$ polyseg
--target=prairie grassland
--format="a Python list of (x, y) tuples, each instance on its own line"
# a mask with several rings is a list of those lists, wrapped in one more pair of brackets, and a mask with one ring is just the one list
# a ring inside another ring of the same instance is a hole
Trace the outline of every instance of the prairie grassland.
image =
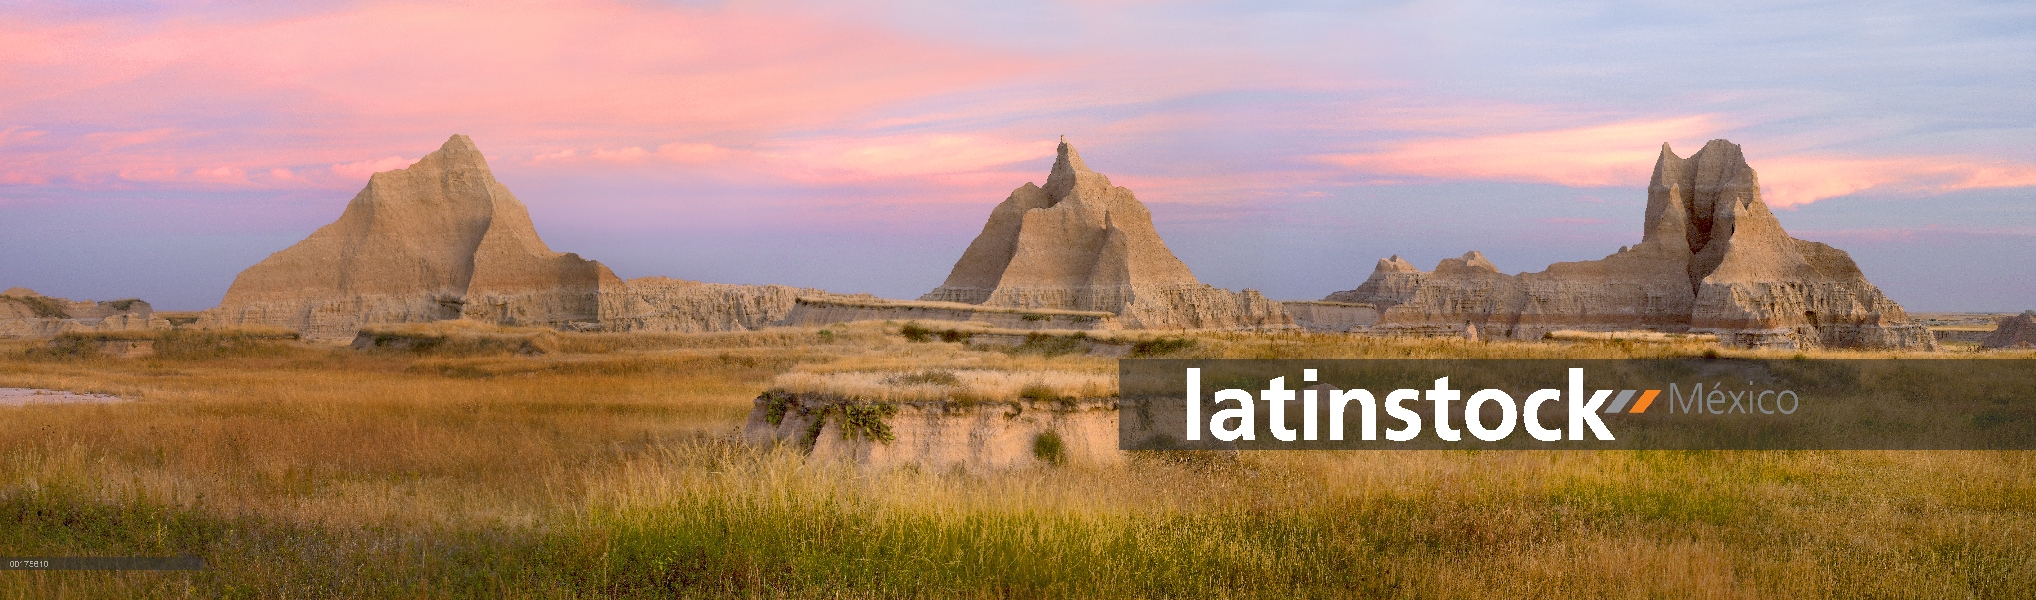
[[(1113, 359), (904, 341), (895, 325), (875, 324), (728, 334), (633, 336), (437, 328), (449, 341), (419, 350), (366, 352), (285, 342), (231, 343), (231, 332), (158, 340), (160, 358), (120, 360), (20, 343), (0, 347), (0, 385), (122, 394), (130, 404), (0, 407), (0, 556), (200, 555), (209, 563), (200, 573), (0, 572), (0, 598), (90, 597), (605, 596), (670, 597), (1953, 597), (2036, 597), (2036, 452), (1288, 452), (1138, 455), (1125, 469), (1066, 468), (986, 474), (869, 471), (730, 442), (756, 395), (782, 378), (1052, 371), (1082, 382), (1114, 373)], [(1612, 357), (1698, 355), (1715, 347), (1693, 342), (1592, 341), (1564, 344), (1355, 339), (1315, 334), (1152, 334), (1145, 348), (1177, 357)], [(532, 355), (520, 341), (540, 336), (547, 352)]]

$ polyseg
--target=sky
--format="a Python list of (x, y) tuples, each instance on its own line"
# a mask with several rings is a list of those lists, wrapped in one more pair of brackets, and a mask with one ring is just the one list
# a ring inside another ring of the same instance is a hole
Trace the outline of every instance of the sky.
[(0, 3), (0, 264), (0, 285), (73, 298), (144, 298), (162, 310), (215, 306), (238, 272), (336, 218), (372, 172), (404, 167), (457, 133), (471, 135), (552, 248), (599, 260), (624, 277), (661, 276), (729, 283), (774, 283), (911, 299), (938, 285), (996, 204), (1025, 182), (1044, 182), (1059, 135), (1148, 206), (1167, 245), (1207, 284), (1260, 290), (1277, 299), (1313, 299), (1361, 284), (1379, 258), (1397, 254), (1424, 268), (1475, 248), (1507, 272), (1541, 271), (1549, 262), (1597, 259), (1639, 239), (1647, 179), (1663, 143), (1685, 157), (1713, 138), (1741, 144), (1783, 226), (1794, 236), (1847, 249), (1870, 279), (1911, 311), (2019, 311), (2036, 307), (2036, 5), (2025, 2), (1548, 2), (831, 2), (309, 3)]

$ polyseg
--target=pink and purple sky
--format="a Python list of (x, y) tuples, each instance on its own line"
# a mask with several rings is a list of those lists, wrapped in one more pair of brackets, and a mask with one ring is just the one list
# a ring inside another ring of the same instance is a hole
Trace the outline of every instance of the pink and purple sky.
[(657, 275), (731, 283), (778, 283), (910, 298), (938, 285), (995, 204), (1025, 181), (1043, 181), (1059, 134), (1151, 207), (1160, 233), (1205, 283), (1306, 300), (1360, 284), (1377, 258), (1396, 253), (1423, 267), (1476, 248), (1508, 272), (1541, 270), (1550, 261), (1596, 259), (1638, 239), (1647, 178), (1662, 142), (1686, 156), (1714, 137), (1740, 142), (1790, 233), (1848, 249), (1873, 281), (1913, 311), (2036, 309), (2036, 6), (2025, 3), (1802, 3), (1196, 2), (840, 2), (308, 3), (297, 5), (119, 2), (81, 6), (8, 5), (0, 38), (0, 284), (76, 298), (144, 297), (163, 310), (213, 306), (237, 272), (335, 218), (371, 172), (403, 167), (456, 133), (472, 135), (553, 248), (601, 260), (624, 277)]

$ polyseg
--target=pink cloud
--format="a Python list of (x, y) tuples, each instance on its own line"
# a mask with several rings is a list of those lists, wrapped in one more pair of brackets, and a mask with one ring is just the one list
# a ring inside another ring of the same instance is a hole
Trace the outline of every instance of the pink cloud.
[(177, 133), (175, 128), (156, 128), (142, 131), (122, 131), (93, 133), (82, 136), (84, 143), (101, 150), (109, 150), (161, 141)]
[(250, 183), (247, 178), (247, 172), (243, 169), (221, 166), (223, 167), (203, 168), (194, 170), (191, 174), (191, 179), (211, 183), (242, 184)]
[(25, 142), (47, 134), (47, 131), (34, 130), (19, 126), (13, 126), (0, 131), (0, 147), (13, 143)]
[(1968, 189), (2036, 186), (2036, 164), (2003, 161), (1974, 157), (1946, 156), (1926, 156), (1887, 158), (1861, 158), (1809, 155), (1768, 157), (1755, 165), (1763, 187), (1763, 198), (1773, 205), (1787, 207), (1876, 188), (1905, 193), (1937, 193)]
[(374, 173), (396, 169), (404, 168), (414, 163), (418, 159), (410, 159), (397, 156), (391, 156), (383, 158), (359, 161), (332, 165), (330, 169), (335, 174), (352, 181), (364, 180)]
[[(1688, 117), (1626, 121), (1605, 125), (1470, 137), (1419, 139), (1396, 145), (1385, 151), (1321, 156), (1321, 161), (1365, 172), (1438, 178), (1534, 182), (1574, 186), (1645, 186), (1663, 141), (1711, 139), (1724, 131), (1717, 118), (1709, 114)], [(1758, 140), (1745, 144), (1751, 155), (1747, 158), (1761, 179), (1764, 200), (1776, 207), (1790, 207), (1871, 189), (1932, 193), (1979, 188), (2036, 186), (2036, 164), (1957, 156), (1922, 156), (1875, 158), (1816, 155), (1761, 156)], [(1695, 147), (1684, 147), (1680, 153), (1686, 157)]]
[(1452, 179), (1476, 179), (1539, 182), (1573, 186), (1645, 185), (1649, 171), (1663, 141), (1706, 137), (1719, 129), (1714, 115), (1693, 116), (1620, 122), (1606, 125), (1461, 138), (1422, 139), (1401, 143), (1384, 152), (1322, 156), (1326, 162), (1368, 172)]
[[(613, 1), (564, 5), (492, 4), (483, 6), (353, 5), (315, 13), (227, 19), (197, 16), (152, 21), (116, 16), (45, 21), (33, 16), (0, 23), (0, 111), (27, 122), (104, 122), (108, 129), (57, 140), (64, 148), (23, 156), (11, 148), (34, 133), (17, 126), (0, 135), (0, 158), (23, 178), (103, 183), (139, 162), (188, 173), (228, 165), (251, 172), (331, 163), (340, 179), (307, 178), (342, 187), (390, 164), (357, 158), (435, 145), (452, 133), (471, 133), (491, 154), (628, 163), (662, 158), (697, 162), (725, 157), (711, 147), (754, 145), (788, 129), (829, 126), (889, 103), (967, 90), (1046, 65), (1026, 55), (924, 40), (870, 25), (767, 6), (696, 8)], [(257, 125), (218, 125), (214, 106), (276, 117)], [(180, 112), (212, 129), (161, 127)], [(678, 143), (654, 150), (624, 142), (648, 137)], [(272, 144), (247, 143), (249, 136), (289, 142)]]
[(1964, 226), (1946, 226), (1932, 224), (1919, 227), (1869, 228), (1853, 229), (1803, 230), (1791, 234), (1801, 239), (1883, 243), (1892, 242), (1910, 242), (1925, 236), (1986, 237), (2004, 236), (2009, 237), (2036, 237), (2036, 226), (2011, 225), (1986, 227)]

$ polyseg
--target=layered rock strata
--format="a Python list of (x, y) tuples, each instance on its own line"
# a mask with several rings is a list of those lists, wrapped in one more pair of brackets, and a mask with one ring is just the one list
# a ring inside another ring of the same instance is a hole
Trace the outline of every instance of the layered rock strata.
[(137, 299), (106, 301), (76, 300), (44, 296), (26, 288), (15, 287), (0, 293), (0, 337), (48, 337), (65, 333), (125, 331), (170, 328), (170, 322), (155, 316), (152, 308), (147, 302)]
[(1293, 326), (1281, 306), (1252, 290), (1233, 292), (1202, 284), (1167, 248), (1153, 226), (1148, 209), (1126, 188), (1113, 186), (1107, 177), (1089, 169), (1076, 151), (1063, 139), (1045, 185), (1024, 184), (998, 205), (942, 285), (921, 297), (922, 301), (949, 302), (1008, 308), (1112, 312), (1125, 328), (1210, 329)]
[(799, 297), (825, 295), (823, 290), (775, 285), (751, 285), (717, 284), (657, 277), (630, 279), (619, 292), (602, 294), (600, 306), (600, 322), (604, 331), (625, 332), (707, 332), (753, 330), (785, 323), (792, 315)]
[(1309, 331), (1318, 332), (1347, 332), (1372, 327), (1380, 317), (1377, 309), (1373, 305), (1332, 301), (1281, 301), (1282, 306), (1298, 326)]
[(2036, 347), (2036, 311), (2026, 311), (2018, 315), (2002, 318), (1997, 325), (1995, 330), (1980, 340), (1980, 347), (1989, 349), (2008, 348), (2025, 348)]
[(1356, 289), (1329, 295), (1326, 300), (1373, 304), (1382, 310), (1377, 329), (1475, 326), (1482, 336), (1532, 339), (1554, 330), (1606, 331), (1636, 329), (1714, 334), (1731, 345), (1788, 348), (1822, 347), (1932, 349), (1933, 336), (1869, 282), (1846, 253), (1825, 244), (1790, 238), (1762, 200), (1756, 173), (1746, 164), (1739, 145), (1714, 139), (1686, 160), (1664, 144), (1650, 183), (1641, 242), (1597, 261), (1555, 263), (1542, 272), (1505, 275), (1476, 251), (1441, 262), (1434, 271), (1422, 272), (1397, 256), (1381, 260), (1370, 277)]
[(601, 293), (621, 288), (622, 282), (600, 263), (549, 249), (536, 233), (525, 206), (492, 175), (482, 154), (467, 136), (456, 135), (408, 168), (375, 174), (336, 221), (240, 273), (220, 306), (206, 313), (204, 324), (254, 324), (287, 327), (317, 338), (351, 338), (362, 325), (419, 322), (464, 318), (505, 325), (598, 329)]
[(1120, 328), (1116, 315), (1108, 312), (1043, 309), (1015, 309), (950, 302), (887, 300), (867, 297), (816, 296), (801, 297), (782, 324), (790, 326), (824, 326), (836, 323), (877, 320), (969, 323), (991, 328), (1029, 330), (1107, 330)]

